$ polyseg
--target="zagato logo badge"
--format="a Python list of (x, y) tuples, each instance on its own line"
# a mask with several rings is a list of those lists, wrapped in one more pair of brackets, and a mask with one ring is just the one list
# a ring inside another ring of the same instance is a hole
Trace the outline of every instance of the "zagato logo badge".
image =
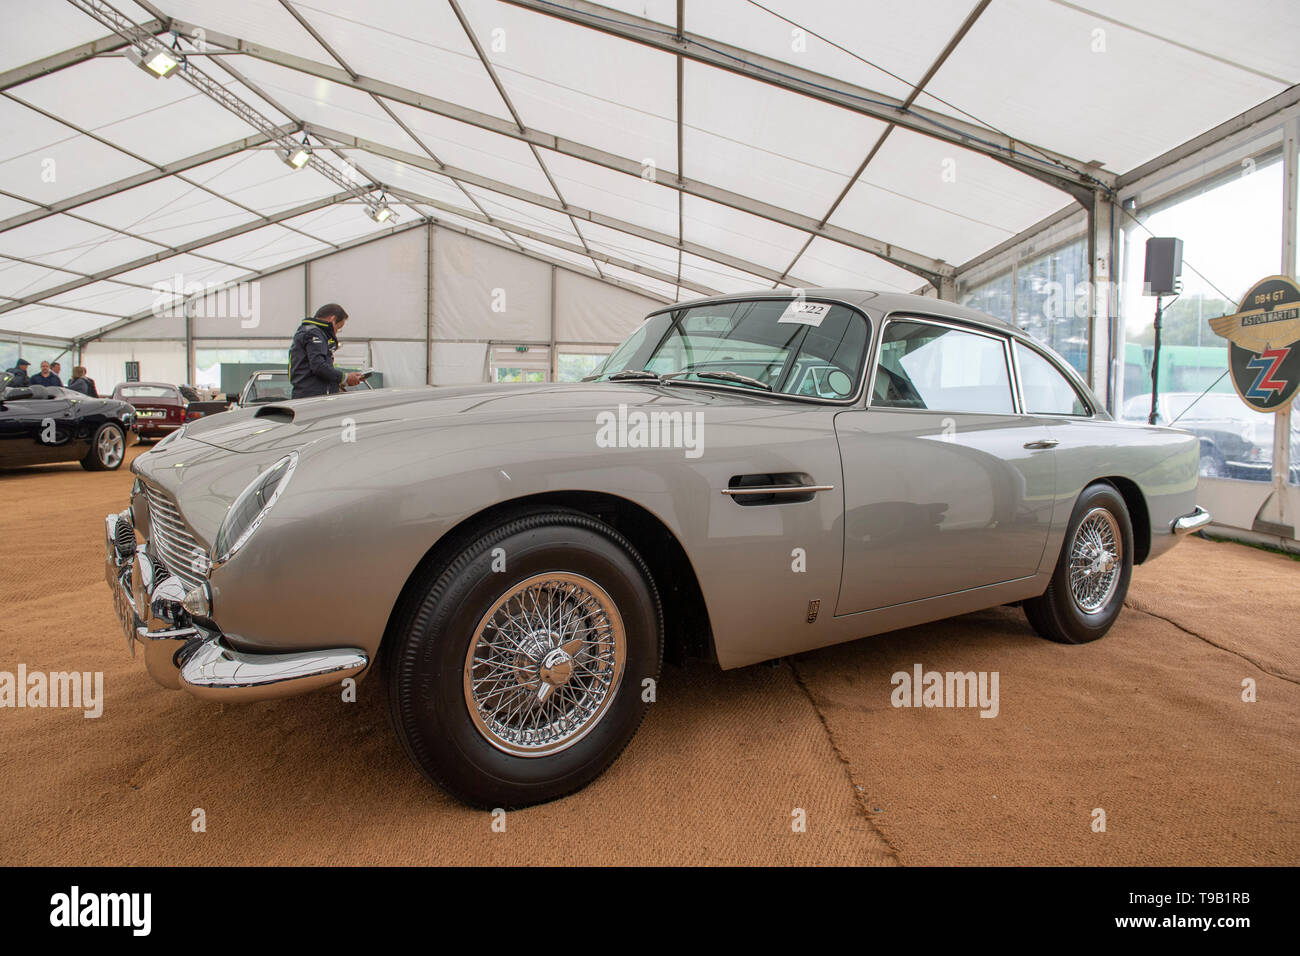
[(1274, 412), (1287, 407), (1300, 387), (1300, 286), (1284, 276), (1273, 276), (1259, 282), (1242, 298), (1240, 312), (1208, 320), (1212, 330), (1229, 341), (1229, 370), (1235, 389), (1248, 406), (1260, 412)]

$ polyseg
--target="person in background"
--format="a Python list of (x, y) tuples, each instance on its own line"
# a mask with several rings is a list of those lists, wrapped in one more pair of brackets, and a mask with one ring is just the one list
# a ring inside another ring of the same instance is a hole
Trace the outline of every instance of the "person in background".
[(346, 311), (338, 304), (330, 303), (319, 307), (314, 316), (304, 319), (295, 334), (289, 350), (289, 363), (293, 399), (335, 394), (343, 387), (356, 385), (362, 380), (359, 372), (344, 372), (334, 368), (334, 352), (338, 346), (337, 332), (348, 319)]
[(62, 384), (57, 375), (54, 374), (51, 369), (51, 363), (47, 361), (42, 361), (40, 367), (40, 373), (30, 377), (30, 384), (42, 386), (61, 386)]
[(87, 376), (87, 369), (83, 366), (74, 366), (73, 371), (73, 377), (67, 387), (93, 398), (99, 397), (94, 380)]
[(64, 385), (61, 379), (61, 363), (57, 361), (51, 362), (50, 371), (58, 380), (57, 384), (60, 386)]
[(30, 382), (28, 371), (30, 364), (28, 360), (19, 358), (15, 366), (6, 371), (13, 377), (7, 382), (7, 387), (19, 388), (28, 386)]

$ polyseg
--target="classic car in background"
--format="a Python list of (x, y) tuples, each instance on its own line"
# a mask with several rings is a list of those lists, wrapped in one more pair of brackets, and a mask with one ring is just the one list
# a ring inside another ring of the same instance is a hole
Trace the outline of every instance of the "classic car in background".
[[(1200, 474), (1209, 477), (1262, 481), (1271, 481), (1272, 475), (1274, 417), (1250, 410), (1235, 394), (1171, 392), (1159, 395), (1157, 423), (1185, 429), (1198, 437), (1200, 444)], [(1126, 421), (1147, 421), (1152, 398), (1149, 393), (1125, 400), (1121, 418)], [(1291, 481), (1300, 480), (1300, 416), (1292, 413), (1292, 447)]]
[(127, 638), (158, 682), (216, 702), (280, 697), (381, 671), (397, 736), (417, 768), (460, 798), (481, 807), (519, 806), (560, 797), (590, 782), (622, 752), (650, 707), (663, 655), (700, 654), (731, 668), (998, 605), (1021, 602), (1033, 628), (1052, 641), (1077, 644), (1103, 637), (1120, 613), (1132, 570), (1210, 520), (1196, 504), (1198, 441), (1186, 431), (1115, 423), (1066, 363), (1008, 324), (951, 303), (907, 295), (813, 289), (802, 299), (771, 293), (688, 302), (654, 313), (583, 383), (385, 389), (292, 402), (259, 391), (246, 408), (189, 424), (132, 463), (137, 478), (128, 510), (106, 517), (106, 573)]
[(137, 441), (134, 425), (134, 409), (127, 403), (108, 398), (90, 398), (79, 392), (61, 387), (32, 385), (18, 388), (4, 386), (0, 392), (0, 467), (79, 461), (86, 470), (115, 470), (121, 465), (127, 447)]
[(227, 411), (234, 402), (216, 388), (212, 387), (200, 387), (188, 384), (182, 384), (177, 387), (187, 402), (186, 408), (187, 420), (191, 420), (209, 415)]
[[(289, 400), (293, 391), (288, 369), (268, 369), (254, 372), (249, 378), (240, 394), (237, 404), (239, 408)], [(357, 385), (352, 387), (351, 391), (372, 390), (372, 386), (364, 380)]]
[(112, 393), (112, 398), (130, 404), (136, 411), (136, 429), (141, 439), (154, 440), (160, 438), (179, 428), (186, 422), (200, 416), (189, 417), (188, 402), (176, 385), (157, 382), (126, 382), (117, 384)]

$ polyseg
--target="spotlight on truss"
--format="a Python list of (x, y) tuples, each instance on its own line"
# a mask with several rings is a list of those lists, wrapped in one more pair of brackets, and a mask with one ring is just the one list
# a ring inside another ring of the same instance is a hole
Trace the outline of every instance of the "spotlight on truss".
[(303, 168), (310, 160), (312, 151), (309, 145), (304, 143), (289, 149), (281, 149), (277, 151), (282, 161), (295, 170)]
[(367, 214), (377, 223), (383, 223), (389, 220), (393, 215), (393, 211), (386, 202), (382, 201), (374, 206), (367, 206)]
[(171, 76), (180, 64), (180, 57), (158, 44), (146, 45), (141, 49), (131, 46), (126, 49), (126, 57), (151, 76), (155, 78), (165, 78)]

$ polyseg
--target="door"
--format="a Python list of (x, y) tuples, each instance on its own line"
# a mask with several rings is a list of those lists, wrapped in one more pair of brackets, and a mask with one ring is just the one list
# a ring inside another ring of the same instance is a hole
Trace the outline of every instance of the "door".
[(1052, 518), (1055, 493), (1055, 464), (1048, 418), (1020, 414), (1011, 371), (1010, 346), (1005, 337), (970, 328), (911, 317), (890, 319), (884, 327), (868, 408), (841, 411), (834, 420), (843, 464), (845, 564), (836, 614), (882, 608), (1031, 576), (1039, 569)]
[(72, 402), (56, 387), (33, 386), (21, 390), (9, 389), (6, 395), (22, 395), (30, 393), (31, 397), (5, 400), (0, 410), (0, 465), (13, 466), (63, 461), (76, 457), (72, 446), (74, 440)]

